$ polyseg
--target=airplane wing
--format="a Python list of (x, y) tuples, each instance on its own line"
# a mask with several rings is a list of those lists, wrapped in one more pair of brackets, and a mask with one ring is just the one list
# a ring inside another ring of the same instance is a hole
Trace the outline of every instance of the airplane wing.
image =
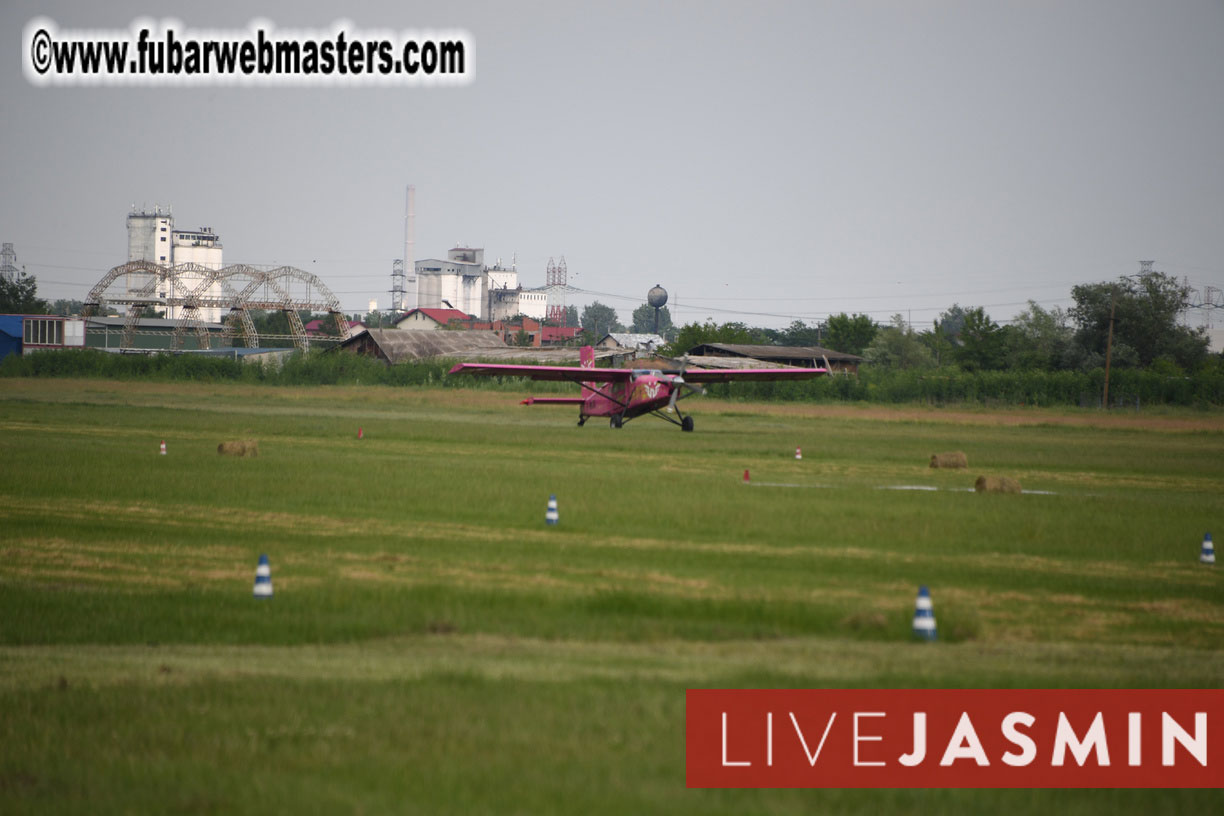
[(543, 397), (530, 397), (521, 401), (520, 404), (524, 405), (543, 404), (558, 405), (556, 404), (577, 405), (583, 405), (587, 400), (583, 397), (567, 397), (563, 398)]
[(780, 381), (808, 379), (827, 374), (827, 368), (778, 368), (776, 369), (689, 369), (683, 372), (683, 379), (688, 383), (726, 383), (738, 380), (747, 381)]
[(539, 381), (598, 382), (621, 382), (630, 380), (633, 373), (631, 369), (588, 368), (569, 366), (543, 366), (473, 363), (460, 363), (450, 370), (449, 375), (464, 374), (480, 376), (513, 376), (524, 377)]

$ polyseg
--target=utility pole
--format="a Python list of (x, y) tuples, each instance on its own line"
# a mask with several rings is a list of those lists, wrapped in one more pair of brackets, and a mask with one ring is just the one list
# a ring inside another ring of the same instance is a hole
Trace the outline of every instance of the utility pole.
[(1115, 284), (1111, 293), (1111, 305), (1110, 312), (1105, 365), (1104, 390), (1103, 402), (1105, 410), (1109, 410), (1109, 386), (1112, 342), (1115, 314), (1117, 288)]
[[(1109, 388), (1112, 342), (1114, 331), (1116, 301), (1118, 290), (1118, 283), (1114, 282), (1111, 292), (1111, 302), (1105, 366), (1104, 393), (1104, 409), (1109, 410)], [(1154, 275), (1153, 265), (1155, 261), (1140, 261), (1141, 271), (1138, 275), (1123, 275), (1122, 279), (1142, 282), (1146, 276)]]

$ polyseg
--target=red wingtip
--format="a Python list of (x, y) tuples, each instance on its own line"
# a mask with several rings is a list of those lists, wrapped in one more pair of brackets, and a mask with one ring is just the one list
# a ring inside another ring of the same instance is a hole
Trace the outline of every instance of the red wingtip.
[(522, 405), (530, 405), (534, 402), (532, 398), (526, 398), (519, 403)]

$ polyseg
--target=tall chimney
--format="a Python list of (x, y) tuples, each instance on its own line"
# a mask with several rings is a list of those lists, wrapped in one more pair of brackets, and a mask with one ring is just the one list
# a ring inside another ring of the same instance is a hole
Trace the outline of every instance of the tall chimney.
[(406, 291), (405, 295), (408, 302), (404, 304), (405, 311), (419, 307), (419, 289), (415, 270), (414, 247), (414, 217), (415, 189), (414, 185), (408, 185), (406, 191), (406, 209), (404, 235), (404, 273), (406, 277)]

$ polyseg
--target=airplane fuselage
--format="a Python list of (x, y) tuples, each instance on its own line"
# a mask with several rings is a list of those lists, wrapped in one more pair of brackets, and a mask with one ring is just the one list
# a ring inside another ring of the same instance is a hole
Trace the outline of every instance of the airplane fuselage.
[(666, 408), (670, 402), (673, 386), (666, 375), (651, 373), (643, 373), (624, 383), (599, 384), (593, 383), (583, 384), (588, 390), (581, 412), (585, 417), (610, 417), (616, 415), (629, 419)]

